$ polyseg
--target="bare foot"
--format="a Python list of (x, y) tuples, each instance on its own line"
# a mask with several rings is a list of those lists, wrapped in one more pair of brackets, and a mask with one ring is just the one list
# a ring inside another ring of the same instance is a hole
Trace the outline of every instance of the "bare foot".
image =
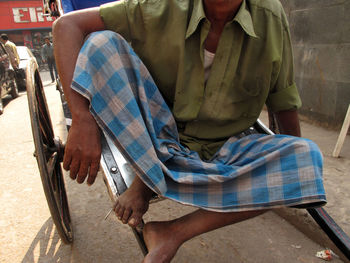
[(176, 234), (172, 228), (172, 221), (165, 221), (163, 222), (152, 222), (148, 223), (144, 226), (143, 233), (144, 239), (149, 252), (144, 258), (143, 263), (166, 263), (170, 262), (175, 255), (178, 249), (183, 242)]
[(115, 205), (115, 209), (114, 210), (117, 216), (124, 224), (128, 223), (130, 227), (135, 227), (141, 223), (142, 217), (144, 213), (148, 210), (149, 205), (149, 201), (152, 197), (153, 191), (148, 188), (137, 176), (135, 178), (132, 184), (118, 199)]

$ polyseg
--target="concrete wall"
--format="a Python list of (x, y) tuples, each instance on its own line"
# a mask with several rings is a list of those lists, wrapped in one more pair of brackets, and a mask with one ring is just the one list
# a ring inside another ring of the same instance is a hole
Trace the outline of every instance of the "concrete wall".
[(292, 38), (295, 61), (295, 76), (299, 91), (303, 101), (303, 105), (299, 112), (311, 119), (317, 121), (326, 126), (337, 128), (342, 124), (350, 101), (350, 0), (281, 0), (289, 20)]

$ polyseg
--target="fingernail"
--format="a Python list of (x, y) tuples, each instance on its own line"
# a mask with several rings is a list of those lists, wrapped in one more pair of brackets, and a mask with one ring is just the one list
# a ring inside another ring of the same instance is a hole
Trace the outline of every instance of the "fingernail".
[(136, 221), (133, 217), (131, 220), (130, 218), (129, 224), (134, 225)]

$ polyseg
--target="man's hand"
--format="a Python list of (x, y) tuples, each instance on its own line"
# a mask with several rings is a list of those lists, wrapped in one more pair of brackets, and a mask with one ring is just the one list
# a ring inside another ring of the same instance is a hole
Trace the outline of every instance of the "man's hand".
[(70, 177), (74, 180), (76, 179), (79, 184), (83, 183), (87, 176), (87, 184), (90, 185), (94, 183), (99, 167), (100, 159), (101, 155), (100, 132), (99, 128), (91, 114), (88, 111), (84, 116), (80, 116), (78, 120), (73, 120), (71, 128), (70, 128), (66, 145), (63, 163), (63, 168), (66, 170), (70, 170)]

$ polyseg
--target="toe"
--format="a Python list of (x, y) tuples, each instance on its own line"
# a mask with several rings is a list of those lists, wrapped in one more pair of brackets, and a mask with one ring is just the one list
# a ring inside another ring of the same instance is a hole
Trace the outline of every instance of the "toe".
[(119, 206), (117, 211), (116, 209), (116, 214), (119, 220), (121, 220), (123, 217), (125, 208), (120, 206)]
[(133, 213), (130, 218), (128, 222), (128, 224), (129, 226), (134, 228), (138, 226), (141, 222), (142, 218), (142, 214), (137, 213)]
[(124, 211), (122, 218), (123, 219), (121, 219), (124, 224), (128, 223), (129, 218), (132, 212), (133, 211), (129, 208), (126, 208)]
[(118, 215), (119, 210), (120, 208), (120, 206), (117, 202), (114, 206), (114, 209), (113, 209), (116, 215)]

